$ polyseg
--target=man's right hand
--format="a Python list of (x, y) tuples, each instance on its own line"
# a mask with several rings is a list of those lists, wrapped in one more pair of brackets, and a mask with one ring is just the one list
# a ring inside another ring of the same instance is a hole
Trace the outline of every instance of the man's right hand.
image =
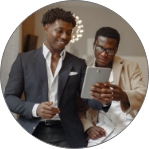
[(57, 113), (61, 113), (60, 112), (59, 108), (57, 108), (50, 106), (54, 103), (52, 102), (44, 102), (42, 103), (38, 106), (38, 107), (36, 112), (38, 116), (44, 119), (52, 119)]
[(90, 127), (87, 131), (87, 133), (89, 137), (90, 138), (94, 140), (100, 138), (104, 136), (106, 136), (106, 131), (102, 128), (98, 126), (92, 126), (94, 127)]
[(91, 97), (96, 100), (101, 102), (103, 104), (109, 104), (110, 102), (107, 97), (107, 99), (106, 99), (101, 96), (103, 94), (103, 90), (105, 89), (109, 89), (109, 88), (104, 86), (104, 84), (100, 83), (96, 83), (96, 85), (92, 85), (91, 88), (93, 90), (90, 90)]

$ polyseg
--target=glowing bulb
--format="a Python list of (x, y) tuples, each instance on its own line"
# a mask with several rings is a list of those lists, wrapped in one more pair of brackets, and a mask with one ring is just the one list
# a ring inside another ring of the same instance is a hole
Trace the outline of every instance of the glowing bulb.
[(78, 23), (81, 24), (82, 22), (82, 20), (79, 20)]
[(77, 34), (78, 39), (80, 36), (80, 34)]
[(80, 33), (84, 32), (84, 30), (80, 30)]
[(77, 17), (76, 15), (76, 19), (79, 19), (78, 15)]

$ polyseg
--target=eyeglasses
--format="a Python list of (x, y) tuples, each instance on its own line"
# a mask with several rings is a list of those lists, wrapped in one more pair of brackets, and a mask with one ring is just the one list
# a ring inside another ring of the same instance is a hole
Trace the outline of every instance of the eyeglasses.
[(95, 49), (97, 52), (98, 53), (103, 53), (105, 50), (108, 56), (113, 56), (115, 54), (116, 50), (110, 49), (105, 49), (101, 47), (95, 45)]

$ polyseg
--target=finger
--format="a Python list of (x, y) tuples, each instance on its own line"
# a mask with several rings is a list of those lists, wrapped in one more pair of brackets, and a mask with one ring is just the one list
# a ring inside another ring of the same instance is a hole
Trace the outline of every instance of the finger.
[(59, 108), (52, 107), (50, 106), (44, 105), (43, 108), (44, 109), (51, 111), (60, 111)]
[(104, 132), (105, 132), (106, 135), (106, 132), (102, 127), (98, 126), (96, 127), (98, 127)]
[(58, 113), (60, 113), (60, 111), (50, 111), (45, 109), (41, 109), (41, 113), (46, 114), (54, 114), (54, 115)]
[(103, 88), (105, 89), (101, 89), (101, 94), (120, 94), (120, 90), (118, 89), (113, 89)]
[(106, 132), (105, 131), (101, 129), (100, 132), (101, 136), (106, 136)]
[(96, 131), (98, 131), (98, 135), (101, 134), (99, 135), (104, 136), (105, 134), (104, 128), (103, 130), (101, 127), (96, 126)]
[(119, 97), (119, 94), (101, 94), (101, 98), (114, 98)]
[(99, 134), (100, 135), (96, 136), (96, 139), (103, 137), (103, 135)]
[(102, 88), (104, 89), (101, 89), (101, 93), (111, 93), (112, 94), (113, 93), (113, 89), (106, 88)]
[(106, 83), (104, 83), (104, 86), (109, 87), (115, 88), (119, 88), (119, 86), (114, 84)]
[(119, 99), (115, 98), (104, 98), (105, 101), (109, 101), (110, 102), (115, 101), (119, 101)]
[(95, 138), (97, 136), (92, 130), (91, 134), (92, 138)]
[(48, 105), (48, 106), (53, 104), (53, 102), (43, 102), (44, 105)]
[(99, 132), (96, 127), (92, 132), (93, 132), (95, 136), (99, 135)]
[(49, 105), (50, 107), (53, 103), (54, 102), (49, 102), (48, 106)]
[(95, 137), (91, 135), (90, 138), (94, 140), (95, 138)]
[(90, 133), (88, 133), (88, 137), (92, 139), (95, 137)]
[(104, 87), (104, 84), (102, 83), (97, 82), (96, 85), (97, 87), (102, 88)]
[(52, 107), (52, 111), (60, 111), (60, 109), (55, 107)]
[(91, 96), (91, 98), (96, 100), (104, 104), (106, 104), (106, 100), (102, 98), (98, 98), (94, 96)]
[(90, 92), (91, 95), (96, 97), (98, 98), (102, 97), (101, 96), (99, 92), (91, 91)]
[(57, 108), (49, 106), (45, 105), (47, 106), (45, 106), (41, 109), (45, 110), (50, 111), (48, 112), (52, 111), (56, 113), (60, 113), (60, 112), (59, 108)]
[(100, 93), (101, 92), (101, 88), (100, 88), (96, 86), (91, 86), (92, 91), (95, 91)]

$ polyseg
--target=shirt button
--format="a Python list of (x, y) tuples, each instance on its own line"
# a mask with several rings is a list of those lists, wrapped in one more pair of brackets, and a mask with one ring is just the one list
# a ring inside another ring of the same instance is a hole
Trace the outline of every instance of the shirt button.
[(35, 129), (35, 127), (32, 128)]

